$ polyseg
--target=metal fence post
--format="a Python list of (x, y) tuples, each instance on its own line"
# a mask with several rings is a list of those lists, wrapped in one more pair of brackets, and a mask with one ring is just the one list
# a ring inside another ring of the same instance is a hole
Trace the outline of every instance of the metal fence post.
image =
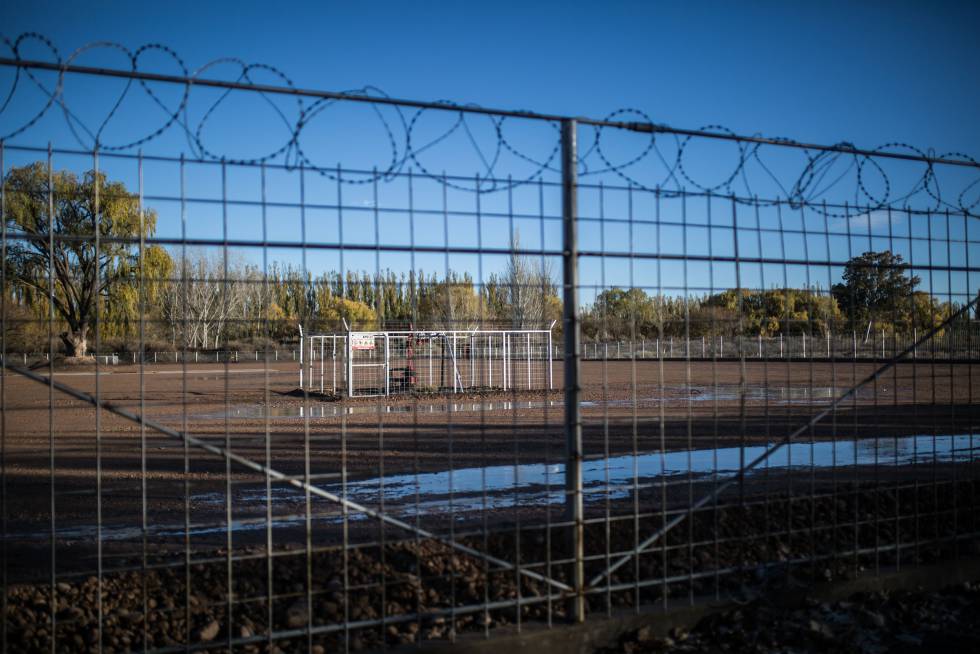
[(579, 410), (580, 385), (579, 372), (580, 327), (577, 302), (578, 270), (577, 229), (577, 122), (573, 119), (564, 119), (561, 126), (562, 160), (563, 278), (563, 316), (565, 347), (564, 379), (565, 409), (564, 429), (566, 438), (565, 483), (566, 487), (565, 518), (572, 523), (571, 538), (573, 561), (572, 584), (576, 594), (571, 598), (570, 615), (575, 622), (583, 622), (585, 617), (584, 535), (582, 484), (582, 429)]
[[(554, 324), (554, 320), (548, 330), (548, 374), (549, 378), (548, 385), (548, 390), (553, 390), (553, 347), (552, 340), (553, 338), (552, 331)], [(492, 353), (491, 351), (490, 364), (490, 369), (492, 372)], [(488, 337), (488, 343), (492, 345), (491, 337)]]
[(345, 343), (347, 377), (347, 397), (353, 397), (354, 384), (353, 377), (353, 353), (351, 331), (348, 326), (346, 333)]

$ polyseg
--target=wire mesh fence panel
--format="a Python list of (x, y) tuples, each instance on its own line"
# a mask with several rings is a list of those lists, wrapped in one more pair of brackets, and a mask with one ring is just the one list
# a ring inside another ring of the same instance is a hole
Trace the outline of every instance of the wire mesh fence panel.
[[(118, 79), (173, 118), (160, 128), (138, 112), (119, 124), (148, 128), (144, 137), (51, 127), (47, 117), (19, 128), (26, 110), (19, 86), (0, 110), (0, 208), (3, 214), (2, 413), (3, 651), (260, 649), (348, 651), (481, 634), (492, 639), (499, 625), (553, 627), (622, 609), (653, 611), (692, 601), (738, 600), (786, 582), (829, 580), (961, 557), (977, 548), (978, 291), (980, 287), (980, 219), (975, 212), (975, 162), (955, 156), (934, 157), (893, 145), (867, 150), (663, 126), (630, 109), (590, 120), (309, 90), (131, 70), (88, 70), (60, 61), (26, 61), (15, 50), (0, 66), (99, 88)], [(210, 133), (208, 116), (235, 103), (271, 108), (246, 138)], [(338, 159), (333, 129), (358, 138)], [(68, 106), (54, 82), (52, 102)]]
[(390, 366), (388, 337), (384, 334), (368, 333), (351, 333), (347, 343), (349, 363), (348, 373), (349, 377), (348, 392), (350, 397), (365, 396), (383, 396), (388, 394), (388, 387)]
[[(470, 331), (353, 332), (343, 335), (306, 335), (306, 361), (301, 363), (300, 387), (314, 391), (347, 394), (351, 397), (381, 395), (552, 390), (554, 361), (551, 330), (468, 330)], [(348, 352), (348, 337), (352, 343)]]
[(724, 336), (691, 339), (670, 337), (664, 339), (639, 337), (634, 341), (587, 341), (583, 343), (583, 358), (595, 360), (606, 359), (626, 360), (631, 359), (741, 358), (774, 359), (890, 359), (911, 348), (911, 357), (921, 359), (966, 360), (978, 358), (977, 342), (980, 337), (976, 325), (951, 325), (927, 347), (917, 346), (918, 336), (916, 329), (912, 334), (869, 332), (859, 335), (855, 332), (842, 335), (826, 332), (807, 336), (803, 334), (767, 336), (759, 334), (742, 336), (726, 341)]
[[(347, 392), (347, 381), (348, 377), (346, 337), (335, 335), (307, 335), (302, 339), (300, 362), (299, 388), (318, 392), (322, 395), (335, 395)], [(278, 360), (277, 354), (274, 360)]]

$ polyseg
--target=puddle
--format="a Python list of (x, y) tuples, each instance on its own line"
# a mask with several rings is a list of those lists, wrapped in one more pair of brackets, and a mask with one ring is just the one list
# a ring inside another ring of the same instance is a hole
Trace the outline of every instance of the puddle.
[[(348, 481), (345, 489), (340, 483), (319, 484), (326, 490), (369, 507), (383, 507), (390, 515), (410, 520), (415, 516), (450, 515), (459, 521), (478, 511), (562, 504), (564, 497), (564, 464), (536, 464), (492, 466)], [(815, 468), (866, 466), (876, 464), (883, 468), (973, 461), (980, 450), (980, 435), (921, 435), (897, 438), (795, 443), (781, 447), (749, 476), (775, 470), (808, 470)], [(635, 483), (648, 484), (671, 480), (685, 482), (688, 475), (697, 480), (732, 478), (741, 466), (763, 453), (768, 446), (757, 445), (746, 447), (622, 455), (583, 463), (583, 489), (586, 503), (631, 497)], [(275, 528), (304, 526), (305, 492), (278, 483), (272, 487), (271, 500), (276, 514), (289, 516), (273, 518)], [(234, 492), (233, 507), (237, 511), (264, 512), (267, 499), (263, 484), (239, 488)], [(339, 506), (314, 496), (312, 511), (316, 525), (338, 524), (344, 519)], [(195, 494), (191, 499), (196, 514), (204, 507), (223, 512), (226, 496), (219, 492)], [(102, 540), (140, 539), (142, 534), (139, 528), (103, 525)], [(57, 529), (60, 539), (95, 538), (95, 526)], [(153, 537), (183, 537), (184, 524), (153, 525), (150, 530)], [(263, 530), (267, 526), (263, 517), (232, 521), (233, 531)], [(224, 524), (191, 525), (192, 536), (226, 532)], [(47, 532), (8, 534), (10, 538), (48, 538)], [(370, 519), (352, 511), (347, 518), (353, 521)]]
[[(505, 494), (528, 489), (564, 488), (564, 464), (538, 464), (506, 465), (350, 481), (346, 486), (346, 497), (360, 503), (378, 505), (382, 498), (388, 504), (438, 496), (481, 494)], [(781, 447), (769, 457), (768, 469), (820, 468), (873, 465), (877, 462), (879, 466), (902, 466), (937, 462), (941, 463), (970, 461), (980, 449), (980, 437), (975, 436), (975, 445), (970, 435), (944, 436), (921, 435), (908, 437), (849, 441), (804, 442)], [(637, 479), (645, 480), (686, 475), (732, 477), (744, 462), (748, 462), (765, 452), (768, 446), (756, 445), (741, 449), (737, 447), (688, 451), (659, 452), (619, 456), (584, 462), (582, 473), (585, 492), (602, 491), (604, 496), (608, 486), (629, 486)], [(253, 489), (236, 496), (235, 502), (265, 502), (265, 489)], [(283, 495), (274, 494), (273, 501), (304, 501), (304, 493), (283, 487)], [(323, 487), (340, 495), (344, 489), (337, 482)], [(522, 493), (519, 499), (522, 503), (530, 499)]]
[[(231, 407), (226, 411), (190, 413), (186, 417), (196, 420), (306, 418), (334, 418), (342, 416), (417, 413), (421, 415), (458, 413), (488, 413), (549, 408), (563, 410), (564, 399), (550, 400), (496, 400), (451, 402), (447, 401), (392, 404), (363, 404), (347, 405), (337, 402), (311, 402), (304, 405), (271, 406), (243, 405)], [(719, 401), (724, 402), (739, 401), (741, 388), (736, 384), (719, 385), (669, 389), (672, 394), (666, 397), (646, 397), (634, 399), (607, 399), (581, 401), (580, 406), (587, 411), (605, 408), (618, 408), (659, 406), (661, 402), (676, 405)], [(840, 395), (845, 389), (832, 387), (786, 386), (770, 386), (750, 385), (745, 390), (745, 401), (756, 402), (768, 401), (773, 404), (804, 404), (828, 402)], [(857, 400), (873, 400), (877, 392), (871, 386), (857, 390)], [(888, 387), (879, 387), (877, 396), (891, 392)], [(183, 415), (171, 415), (166, 418), (176, 420), (182, 419)]]

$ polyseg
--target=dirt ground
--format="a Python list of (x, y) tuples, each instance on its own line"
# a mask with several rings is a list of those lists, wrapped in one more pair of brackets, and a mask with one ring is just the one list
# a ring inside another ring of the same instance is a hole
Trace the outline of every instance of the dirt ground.
[[(453, 470), (541, 463), (562, 464), (565, 444), (562, 389), (337, 401), (299, 393), (296, 364), (231, 364), (121, 366), (57, 369), (56, 380), (109, 402), (294, 477), (325, 485)], [(47, 386), (9, 372), (3, 376), (3, 492), (10, 561), (51, 540), (52, 512), (60, 563), (90, 556), (100, 511), (103, 540), (112, 529), (129, 550), (141, 547), (140, 524), (172, 525), (172, 540), (179, 541), (187, 523), (221, 541), (229, 512), (234, 520), (265, 520), (265, 501), (246, 507), (245, 496), (265, 498), (265, 476), (178, 440), (50, 390)], [(588, 362), (582, 363), (582, 423), (586, 461), (622, 454), (719, 448), (778, 441), (805, 424), (833, 398), (875, 370), (874, 363), (814, 362), (803, 363), (719, 362)], [(980, 421), (980, 366), (963, 364), (902, 363), (858, 392), (797, 440), (813, 441), (917, 435), (974, 434)], [(272, 514), (302, 525), (303, 503), (271, 501)], [(324, 500), (315, 510), (336, 514), (337, 508)], [(285, 540), (302, 536), (302, 529), (285, 529)], [(555, 363), (554, 380), (564, 377), (560, 361)], [(931, 478), (936, 469), (920, 465), (921, 473)], [(107, 542), (104, 554), (117, 547)]]

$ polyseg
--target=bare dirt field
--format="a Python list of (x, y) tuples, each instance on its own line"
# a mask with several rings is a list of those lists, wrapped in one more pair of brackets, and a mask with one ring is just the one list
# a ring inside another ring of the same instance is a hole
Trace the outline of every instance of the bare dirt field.
[[(377, 398), (331, 401), (297, 392), (296, 365), (215, 364), (146, 366), (142, 373), (134, 366), (101, 367), (97, 385), (93, 368), (56, 370), (56, 380), (169, 426), (223, 444), (227, 441), (236, 453), (263, 460), (268, 436), (275, 465), (285, 472), (300, 473), (307, 440), (314, 470), (336, 468), (344, 451), (348, 475), (390, 474), (471, 466), (560, 460), (564, 446), (561, 362), (555, 364), (555, 391), (525, 390), (487, 394)], [(777, 440), (792, 432), (853, 384), (875, 370), (874, 363), (746, 363), (743, 370), (738, 362), (699, 363), (618, 361), (583, 363), (582, 415), (586, 455), (721, 447)], [(5, 436), (8, 474), (48, 474), (53, 443), (55, 465), (66, 478), (93, 474), (96, 443), (102, 448), (104, 478), (140, 471), (142, 435), (138, 425), (102, 411), (97, 422), (94, 408), (10, 372), (4, 376)], [(899, 364), (874, 383), (866, 384), (803, 437), (816, 439), (967, 433), (977, 422), (980, 372), (978, 364)], [(148, 468), (152, 474), (184, 470), (183, 453), (163, 449), (159, 433), (146, 429)], [(208, 470), (208, 458), (192, 452), (195, 470)], [(212, 457), (215, 471), (225, 472), (221, 457)]]
[[(446, 527), (446, 514), (477, 515), (488, 508), (505, 510), (509, 519), (545, 520), (541, 505), (559, 504), (564, 443), (562, 389), (335, 400), (299, 393), (296, 364), (213, 364), (105, 366), (56, 368), (56, 380), (290, 476), (327, 487), (372, 507), (385, 500), (387, 510), (409, 520), (431, 509), (433, 526)], [(11, 372), (3, 377), (4, 486), (8, 540), (22, 556), (52, 537), (65, 547), (64, 562), (78, 557), (97, 537), (123, 552), (142, 548), (142, 521), (155, 528), (153, 539), (180, 543), (188, 529), (203, 543), (224, 542), (229, 515), (246, 543), (265, 538), (260, 527), (269, 515), (281, 522), (285, 541), (303, 536), (306, 495), (275, 481), (267, 494), (265, 476), (229, 460), (91, 406)], [(583, 362), (582, 417), (587, 473), (600, 495), (616, 484), (609, 466), (620, 466), (621, 482), (660, 478), (669, 471), (659, 468), (630, 473), (634, 453), (661, 467), (659, 453), (677, 452), (671, 473), (683, 472), (687, 451), (705, 455), (700, 472), (735, 467), (753, 457), (736, 448), (765, 446), (785, 438), (852, 385), (875, 370), (874, 363), (728, 362)], [(881, 453), (881, 461), (898, 463), (898, 438), (921, 437), (915, 448), (935, 451), (938, 436), (965, 435), (969, 458), (973, 458), (973, 435), (980, 424), (980, 366), (965, 364), (902, 363), (856, 393), (796, 441), (804, 443), (877, 439), (897, 446)], [(336, 532), (337, 504), (314, 498), (312, 512), (326, 530)], [(936, 466), (910, 465), (903, 475), (934, 476)], [(856, 447), (853, 464), (877, 470), (878, 454), (858, 461)], [(649, 488), (644, 497), (660, 502), (660, 492)], [(562, 363), (555, 362), (554, 380), (562, 380)], [(784, 465), (804, 465), (798, 454)], [(628, 492), (610, 496), (617, 501), (628, 501)], [(601, 495), (585, 498), (595, 508)], [(487, 505), (486, 489), (495, 493)]]

